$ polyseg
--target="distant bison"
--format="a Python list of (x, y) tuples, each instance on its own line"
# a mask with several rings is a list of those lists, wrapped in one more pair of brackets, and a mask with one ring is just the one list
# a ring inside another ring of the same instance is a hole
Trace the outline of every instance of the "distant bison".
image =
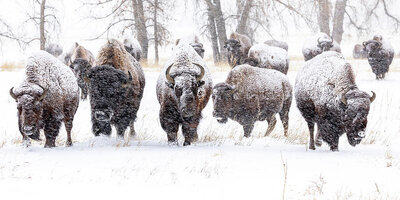
[(288, 44), (286, 42), (275, 40), (268, 40), (263, 43), (269, 46), (278, 47), (283, 49), (287, 51), (288, 51)]
[(341, 49), (338, 43), (325, 33), (321, 32), (321, 33), (307, 39), (304, 44), (303, 46), (303, 50), (302, 50), (305, 61), (307, 61), (311, 59), (325, 51), (335, 51), (339, 53), (341, 53)]
[(257, 44), (253, 46), (252, 46), (249, 51), (248, 58), (245, 59), (244, 63), (254, 66), (262, 68), (274, 69), (279, 71), (285, 74), (287, 74), (287, 73), (289, 66), (289, 60), (287, 51), (281, 48), (267, 45), (265, 44)]
[(72, 47), (68, 50), (63, 52), (62, 54), (57, 57), (60, 61), (64, 63), (65, 65), (70, 66), (72, 62), (71, 61), (71, 57), (74, 51), (79, 45), (77, 42), (75, 42)]
[(26, 67), (26, 77), (22, 84), (17, 88), (10, 88), (10, 95), (17, 101), (18, 117), (18, 125), (24, 141), (27, 145), (31, 144), (29, 138), (36, 140), (40, 140), (40, 129), (44, 129), (44, 134), (46, 138), (45, 147), (55, 147), (55, 140), (58, 135), (61, 124), (63, 121), (67, 134), (66, 146), (72, 145), (71, 132), (73, 125), (73, 120), (79, 104), (79, 89), (75, 77), (70, 69), (50, 54), (44, 51), (40, 51), (29, 57)]
[(353, 49), (353, 58), (356, 59), (362, 59), (367, 58), (367, 53), (364, 49), (364, 47), (360, 44), (356, 44)]
[(287, 136), (288, 132), (289, 112), (292, 100), (292, 88), (287, 77), (283, 74), (275, 70), (258, 68), (245, 64), (238, 66), (231, 70), (225, 82), (216, 84), (213, 89), (212, 95), (214, 107), (213, 116), (217, 118), (218, 122), (223, 123), (227, 122), (228, 118), (233, 119), (243, 126), (245, 137), (249, 137), (256, 121), (268, 120), (268, 128), (265, 135), (269, 135), (274, 129), (276, 122), (275, 114), (279, 113), (284, 129), (284, 135)]
[(111, 38), (100, 50), (94, 68), (90, 69), (88, 74), (90, 102), (91, 106), (92, 122), (92, 130), (95, 136), (99, 136), (100, 134), (107, 135), (111, 135), (111, 125), (115, 126), (118, 137), (123, 137), (127, 127), (130, 126), (130, 136), (135, 135), (134, 124), (143, 94), (145, 83), (145, 79), (143, 71), (139, 64), (125, 49), (122, 43)]
[(71, 56), (71, 63), (70, 67), (73, 71), (77, 79), (79, 87), (80, 87), (81, 91), (81, 99), (85, 100), (86, 98), (87, 100), (88, 90), (88, 83), (84, 81), (87, 79), (87, 74), (91, 67), (93, 66), (95, 58), (91, 52), (80, 45), (78, 45), (74, 50)]
[(138, 41), (134, 38), (132, 40), (127, 38), (125, 39), (124, 39), (123, 43), (126, 51), (132, 55), (138, 62), (141, 60), (142, 53), (142, 49)]
[(177, 39), (175, 45), (182, 44), (182, 43), (186, 43), (193, 47), (196, 52), (198, 53), (201, 58), (204, 58), (204, 54), (205, 50), (204, 51), (203, 43), (200, 42), (197, 36), (192, 36), (194, 37), (186, 38), (182, 38)]
[(382, 36), (373, 36), (375, 37), (371, 40), (370, 40), (363, 42), (364, 49), (367, 53), (368, 61), (371, 67), (373, 72), (376, 76), (376, 79), (383, 79), (385, 78), (385, 74), (389, 71), (389, 67), (391, 64), (393, 60), (394, 54), (394, 50), (391, 45), (390, 43), (385, 40), (382, 39)]
[(238, 65), (243, 64), (248, 55), (248, 52), (252, 45), (250, 39), (246, 36), (235, 32), (231, 34), (229, 39), (225, 42), (225, 44), (224, 48), (226, 48), (228, 52), (228, 60), (229, 64), (232, 68)]
[(51, 54), (55, 57), (56, 57), (60, 56), (63, 52), (63, 48), (59, 45), (58, 44), (50, 43), (47, 47), (46, 45), (45, 51)]
[(348, 141), (353, 146), (358, 145), (365, 136), (365, 131), (367, 124), (367, 118), (371, 103), (376, 98), (375, 93), (371, 96), (357, 88), (355, 80), (354, 73), (351, 66), (340, 53), (329, 51), (319, 55), (307, 62), (297, 75), (295, 86), (295, 92), (296, 104), (307, 123), (310, 134), (309, 149), (315, 149), (314, 136), (314, 122), (318, 127), (316, 143), (319, 147), (321, 143), (320, 137), (324, 141), (328, 143), (332, 151), (338, 151), (339, 137), (346, 132)]
[(157, 98), (160, 104), (160, 121), (163, 129), (167, 134), (169, 144), (177, 144), (177, 133), (180, 125), (182, 125), (182, 131), (185, 138), (184, 145), (189, 145), (198, 139), (197, 130), (201, 117), (201, 113), (208, 101), (211, 94), (212, 86), (211, 75), (205, 63), (202, 59), (190, 45), (186, 44), (180, 44), (174, 48), (174, 52), (170, 59), (165, 65), (158, 79), (156, 88)]

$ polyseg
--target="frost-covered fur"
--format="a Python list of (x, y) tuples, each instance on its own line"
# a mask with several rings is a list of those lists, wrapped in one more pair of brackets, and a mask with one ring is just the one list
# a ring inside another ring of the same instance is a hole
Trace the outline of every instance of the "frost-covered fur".
[(43, 128), (46, 139), (45, 147), (54, 147), (56, 138), (63, 121), (67, 132), (67, 146), (72, 145), (71, 132), (74, 116), (78, 107), (79, 101), (79, 88), (75, 77), (71, 70), (57, 59), (50, 54), (44, 51), (40, 51), (31, 55), (28, 59), (26, 67), (26, 76), (24, 82), (17, 88), (9, 90), (11, 95), (17, 101), (19, 128), (25, 142), (29, 143), (28, 137), (35, 140), (40, 140), (40, 135), (39, 130)]
[(177, 39), (175, 43), (175, 45), (181, 44), (184, 43), (188, 44), (193, 47), (195, 51), (199, 54), (201, 58), (204, 58), (204, 54), (205, 50), (204, 51), (203, 43), (201, 43), (196, 35), (192, 35), (192, 37), (182, 38)]
[(368, 54), (367, 55), (368, 61), (371, 67), (373, 72), (376, 76), (376, 79), (383, 79), (385, 78), (385, 74), (389, 71), (389, 67), (393, 60), (394, 54), (394, 50), (391, 45), (388, 41), (382, 39), (382, 36), (374, 36), (374, 39), (363, 42), (364, 51)]
[(50, 43), (45, 49), (45, 51), (51, 54), (56, 57), (60, 56), (63, 52), (63, 48), (59, 45), (58, 44)]
[(275, 114), (279, 113), (284, 129), (284, 135), (287, 136), (288, 130), (289, 111), (292, 100), (292, 88), (287, 77), (283, 74), (275, 70), (252, 67), (249, 65), (245, 64), (234, 67), (229, 74), (225, 82), (216, 84), (213, 89), (212, 95), (214, 108), (213, 115), (221, 123), (225, 123), (228, 118), (236, 121), (243, 126), (245, 137), (249, 137), (256, 121), (268, 120), (268, 129), (265, 135), (269, 135), (275, 127), (276, 121)]
[(127, 127), (130, 126), (130, 134), (135, 135), (134, 123), (140, 104), (142, 98), (145, 85), (145, 79), (143, 71), (138, 62), (125, 49), (122, 43), (114, 39), (110, 39), (100, 50), (95, 64), (96, 66), (89, 71), (88, 76), (90, 84), (89, 89), (92, 119), (92, 130), (95, 136), (102, 134), (107, 135), (111, 135), (111, 124), (116, 127), (118, 136), (123, 137)]
[(367, 52), (366, 52), (361, 44), (356, 44), (353, 49), (353, 58), (356, 59), (360, 59), (367, 58)]
[[(185, 140), (184, 145), (189, 145), (197, 139), (197, 128), (201, 118), (201, 111), (203, 110), (207, 103), (211, 94), (212, 86), (211, 76), (206, 64), (203, 60), (189, 44), (178, 44), (174, 49), (171, 59), (166, 63), (158, 79), (156, 91), (158, 100), (160, 104), (160, 118), (161, 126), (167, 134), (168, 140), (171, 143), (177, 143), (177, 133), (180, 125), (182, 125), (182, 130)], [(169, 68), (169, 73), (170, 79), (167, 78), (167, 72)], [(204, 73), (202, 76), (202, 67)]]
[(287, 51), (281, 48), (267, 45), (265, 44), (256, 44), (250, 48), (248, 55), (248, 59), (247, 57), (244, 62), (252, 66), (254, 66), (262, 68), (274, 69), (279, 71), (285, 74), (287, 74), (287, 73), (289, 66), (289, 59)]
[(329, 144), (332, 151), (338, 151), (338, 146), (339, 138), (343, 133), (347, 133), (348, 142), (354, 146), (360, 143), (365, 134), (365, 130), (367, 123), (367, 116), (370, 108), (370, 104), (376, 96), (371, 97), (365, 92), (358, 89), (355, 80), (354, 74), (350, 64), (344, 58), (340, 53), (329, 51), (321, 54), (306, 63), (304, 67), (297, 74), (295, 86), (295, 95), (297, 106), (308, 125), (310, 133), (310, 138), (309, 149), (315, 149), (314, 138), (314, 123), (318, 125), (318, 130), (316, 142), (318, 146), (321, 144), (320, 138)]
[(140, 44), (137, 39), (133, 38), (131, 39), (125, 38), (123, 41), (124, 46), (126, 51), (132, 55), (136, 60), (136, 61), (140, 61), (142, 53), (142, 49), (140, 45)]
[(307, 61), (311, 59), (325, 51), (335, 51), (341, 53), (341, 50), (340, 45), (329, 36), (325, 33), (321, 32), (307, 39), (304, 44), (303, 47), (302, 51), (305, 61)]
[(240, 33), (233, 32), (230, 36), (230, 37), (225, 43), (224, 49), (225, 48), (226, 48), (228, 52), (228, 61), (230, 65), (232, 68), (238, 65), (243, 64), (248, 55), (248, 52), (252, 45), (250, 40), (247, 36), (239, 34)]
[(287, 51), (288, 51), (288, 44), (286, 42), (274, 40), (268, 40), (263, 43), (270, 46), (278, 47), (283, 49)]
[(81, 99), (85, 100), (86, 98), (87, 100), (88, 90), (88, 83), (84, 81), (87, 77), (87, 74), (91, 67), (93, 66), (95, 58), (91, 52), (80, 45), (78, 45), (74, 50), (71, 56), (71, 63), (70, 67), (74, 73), (77, 79), (79, 87), (80, 87), (81, 91)]

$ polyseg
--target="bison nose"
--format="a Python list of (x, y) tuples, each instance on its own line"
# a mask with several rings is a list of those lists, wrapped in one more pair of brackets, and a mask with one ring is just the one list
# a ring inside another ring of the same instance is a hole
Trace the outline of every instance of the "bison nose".
[(358, 134), (359, 137), (361, 138), (365, 138), (365, 131), (360, 131)]
[(107, 122), (111, 120), (111, 114), (103, 111), (95, 111), (95, 119), (99, 121), (103, 121)]
[(23, 130), (24, 134), (28, 136), (33, 134), (33, 128), (35, 127), (31, 126), (27, 126), (29, 125), (25, 126), (24, 125)]
[(186, 100), (188, 103), (192, 103), (194, 99), (193, 96), (186, 96)]

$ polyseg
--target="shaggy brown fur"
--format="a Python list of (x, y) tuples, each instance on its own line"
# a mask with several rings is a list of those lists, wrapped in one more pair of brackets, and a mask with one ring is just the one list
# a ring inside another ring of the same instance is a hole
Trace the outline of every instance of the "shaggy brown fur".
[(234, 32), (233, 32), (225, 43), (224, 49), (225, 48), (226, 48), (228, 52), (228, 61), (230, 65), (232, 68), (238, 65), (243, 64), (248, 55), (248, 52), (252, 45), (250, 40), (247, 36)]

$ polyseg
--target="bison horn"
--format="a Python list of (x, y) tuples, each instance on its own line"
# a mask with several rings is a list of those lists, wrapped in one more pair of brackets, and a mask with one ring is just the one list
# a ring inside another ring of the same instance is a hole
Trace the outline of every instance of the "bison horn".
[(347, 106), (347, 100), (345, 96), (345, 94), (346, 93), (342, 94), (341, 98), (341, 102), (345, 105)]
[(127, 87), (131, 85), (133, 79), (131, 74), (128, 70), (128, 79), (127, 83), (122, 84), (122, 87), (126, 88)]
[(367, 44), (368, 43), (364, 41), (362, 44), (365, 48)]
[(197, 82), (201, 80), (204, 76), (205, 72), (204, 67), (197, 63), (192, 63), (198, 66), (200, 68), (201, 72), (199, 76), (197, 76), (196, 80)]
[(334, 38), (330, 37), (331, 40), (330, 43), (333, 43), (333, 39)]
[(377, 42), (379, 46), (378, 47), (378, 48), (382, 47), (382, 42), (378, 42), (380, 41)]
[(321, 37), (320, 36), (317, 40), (318, 44), (322, 43), (320, 41)]
[(17, 99), (17, 95), (14, 94), (13, 89), (15, 87), (12, 87), (9, 92), (12, 98), (13, 97), (15, 99)]
[(45, 97), (47, 95), (48, 89), (46, 89), (39, 85), (43, 90), (43, 91), (42, 95), (38, 98), (38, 101), (42, 101)]
[(176, 84), (175, 83), (174, 79), (170, 76), (170, 70), (173, 65), (172, 63), (168, 68), (167, 67), (166, 74), (165, 75), (168, 82), (172, 84)]
[(371, 91), (373, 95), (370, 97), (370, 101), (371, 103), (375, 100), (376, 96), (375, 92)]

